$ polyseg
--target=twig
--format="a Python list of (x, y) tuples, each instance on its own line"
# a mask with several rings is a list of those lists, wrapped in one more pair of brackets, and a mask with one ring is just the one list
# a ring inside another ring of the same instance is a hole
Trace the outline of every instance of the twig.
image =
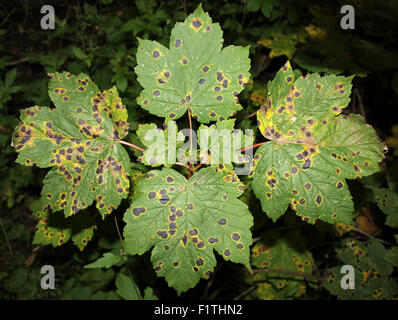
[[(118, 142), (125, 145), (129, 146), (138, 150), (142, 152), (145, 152), (146, 150), (131, 143), (129, 143), (123, 140), (117, 140), (117, 142)], [(176, 165), (183, 166), (189, 169), (190, 167), (189, 165), (181, 163), (182, 162), (175, 162)]]
[(190, 169), (190, 166), (187, 164), (186, 164), (179, 162), (175, 162), (176, 165), (182, 166), (188, 168), (186, 169)]
[(4, 236), (6, 240), (10, 254), (12, 255), (14, 254), (10, 243), (5, 229), (1, 218), (0, 219), (0, 225), (4, 234)]
[(250, 118), (256, 115), (257, 113), (257, 111), (256, 111), (252, 113), (247, 116), (247, 118)]
[(353, 231), (357, 232), (363, 235), (376, 240), (382, 243), (390, 245), (392, 244), (381, 239), (377, 238), (370, 234), (364, 231), (363, 231), (360, 229), (354, 227), (352, 230)]
[(253, 244), (261, 240), (263, 238), (259, 237), (254, 238), (252, 240), (252, 244)]
[(256, 287), (254, 284), (253, 286), (249, 287), (249, 288), (238, 295), (234, 298), (232, 299), (235, 300), (240, 300), (240, 299), (248, 294), (253, 291)]
[(365, 123), (366, 121), (366, 116), (364, 108), (362, 103), (362, 99), (359, 92), (357, 88), (354, 88), (354, 94), (357, 98), (358, 99), (358, 103), (361, 115), (363, 116)]
[[(191, 112), (189, 107), (188, 110), (188, 116), (190, 129), (189, 134), (190, 141), (189, 152), (189, 161), (191, 160), (190, 157), (191, 158), (193, 146), (192, 135), (192, 129)], [(191, 165), (189, 165), (188, 181), (191, 177)]]
[(293, 271), (278, 269), (252, 269), (253, 273), (280, 273), (289, 275), (298, 276), (314, 280), (315, 281), (319, 282), (323, 281), (323, 279), (318, 277), (318, 276), (306, 273), (297, 272)]
[(268, 142), (260, 142), (262, 143), (258, 143), (247, 147), (242, 149), (238, 150), (238, 152), (242, 152), (246, 150), (254, 148), (265, 144), (266, 143)]
[(19, 64), (24, 62), (30, 59), (28, 58), (30, 57), (25, 57), (18, 60), (12, 61), (10, 61), (5, 63), (5, 66), (10, 66)]
[(115, 214), (114, 218), (115, 224), (119, 238), (123, 247), (124, 251), (126, 251), (123, 239), (122, 239), (118, 224), (117, 219)]
[(127, 142), (123, 140), (117, 140), (117, 142), (118, 142), (125, 145), (129, 146), (138, 150), (142, 152), (146, 152), (144, 151), (146, 150), (133, 144)]

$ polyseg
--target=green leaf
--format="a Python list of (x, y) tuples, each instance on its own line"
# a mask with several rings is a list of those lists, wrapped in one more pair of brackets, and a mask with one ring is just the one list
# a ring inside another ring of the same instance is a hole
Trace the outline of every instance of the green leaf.
[(33, 203), (31, 207), (34, 217), (38, 218), (39, 220), (36, 226), (33, 244), (49, 245), (50, 244), (54, 247), (60, 246), (66, 243), (71, 239), (74, 244), (82, 251), (94, 235), (94, 231), (97, 227), (91, 214), (82, 214), (74, 216), (68, 219), (65, 218), (64, 215), (58, 212), (54, 212), (50, 214), (49, 205), (45, 203), (43, 204), (41, 198)]
[(385, 224), (394, 228), (398, 228), (398, 195), (393, 191), (389, 189), (385, 188), (372, 188), (378, 206), (387, 216), (386, 222)]
[(50, 74), (49, 95), (56, 107), (54, 110), (46, 107), (35, 106), (21, 111), (21, 121), (14, 131), (12, 144), (19, 153), (17, 162), (28, 166), (35, 165), (42, 168), (53, 167), (45, 177), (42, 193), (42, 199), (48, 203), (53, 211), (64, 210), (66, 218), (87, 207), (96, 199), (97, 207), (103, 218), (114, 210), (120, 203), (121, 199), (126, 198), (129, 191), (129, 182), (128, 175), (130, 168), (130, 160), (128, 154), (118, 141), (127, 135), (129, 128), (126, 108), (122, 104), (115, 87), (101, 93), (95, 84), (84, 74), (75, 76), (67, 72)]
[(158, 300), (157, 296), (153, 293), (153, 289), (150, 287), (148, 287), (144, 289), (144, 298), (142, 299), (147, 300)]
[(121, 273), (119, 273), (116, 277), (116, 283), (117, 291), (116, 291), (120, 296), (126, 300), (142, 300), (142, 298), (139, 290), (137, 286), (131, 278)]
[(378, 164), (384, 157), (384, 147), (372, 127), (364, 122), (361, 116), (354, 114), (340, 115), (342, 109), (348, 105), (351, 88), (351, 78), (332, 75), (322, 77), (318, 74), (312, 74), (296, 79), (289, 62), (277, 73), (275, 78), (269, 85), (269, 97), (265, 107), (260, 109), (257, 114), (260, 131), (269, 141), (259, 148), (254, 157), (255, 165), (253, 187), (255, 194), (261, 201), (263, 211), (274, 221), (284, 214), (289, 204), (304, 221), (312, 223), (319, 219), (329, 223), (340, 222), (351, 225), (354, 209), (349, 190), (345, 179), (353, 179), (369, 175), (379, 170)]
[(147, 148), (142, 157), (142, 161), (144, 164), (156, 167), (163, 164), (174, 164), (176, 161), (177, 148), (183, 145), (185, 137), (182, 132), (178, 130), (176, 123), (173, 121), (168, 121), (166, 130), (162, 130), (152, 123), (150, 124), (140, 124), (136, 133), (143, 145), (147, 147)]
[(131, 254), (143, 254), (153, 246), (151, 260), (158, 276), (164, 276), (169, 285), (175, 288), (179, 294), (195, 286), (201, 278), (209, 278), (216, 264), (213, 248), (225, 259), (237, 263), (242, 263), (250, 269), (249, 260), (249, 247), (252, 242), (250, 228), (253, 223), (252, 217), (246, 205), (236, 198), (242, 194), (244, 186), (233, 172), (228, 172), (218, 167), (207, 167), (196, 172), (189, 181), (179, 173), (172, 169), (154, 170), (147, 173), (145, 179), (139, 181), (136, 189), (137, 193), (132, 205), (127, 211), (124, 217), (126, 224), (124, 231), (125, 244), (127, 252)]
[(116, 84), (118, 89), (122, 92), (124, 92), (126, 90), (128, 83), (128, 82), (127, 78), (122, 75), (117, 75), (116, 78)]
[[(286, 233), (271, 231), (266, 234), (261, 241), (255, 244), (251, 250), (252, 266), (260, 269), (279, 270), (295, 273), (300, 273), (311, 274), (313, 269), (313, 259), (311, 253), (305, 249), (300, 235), (294, 232)], [(297, 297), (305, 293), (306, 286), (304, 277), (295, 275), (278, 272), (271, 272), (267, 273), (257, 273), (251, 277), (254, 282), (258, 284), (257, 290), (257, 294), (260, 299), (284, 299), (295, 296)]]
[(222, 31), (218, 23), (213, 24), (209, 15), (200, 6), (182, 23), (177, 23), (171, 33), (169, 49), (154, 41), (139, 39), (139, 46), (137, 52), (137, 66), (135, 70), (139, 82), (144, 88), (137, 102), (146, 110), (155, 115), (172, 119), (178, 119), (189, 109), (195, 119), (203, 123), (218, 120), (223, 120), (235, 114), (235, 112), (242, 109), (237, 97), (250, 77), (249, 72), (250, 64), (248, 47), (229, 46), (223, 49)]
[(398, 247), (396, 246), (394, 247), (393, 247), (385, 254), (384, 259), (393, 265), (393, 266), (398, 267)]
[(15, 68), (7, 72), (7, 73), (5, 77), (5, 87), (8, 88), (13, 84), (16, 78), (17, 74), (17, 68)]
[(109, 268), (116, 264), (122, 260), (122, 257), (114, 254), (111, 252), (107, 252), (103, 254), (103, 256), (98, 259), (94, 262), (90, 264), (84, 266), (84, 268)]
[(398, 294), (398, 285), (395, 280), (390, 277), (393, 270), (391, 264), (384, 260), (387, 251), (380, 243), (375, 240), (370, 239), (369, 242), (359, 242), (355, 240), (350, 240), (345, 244), (343, 249), (338, 250), (338, 255), (342, 262), (342, 265), (350, 265), (354, 267), (355, 271), (355, 289), (341, 289), (341, 279), (347, 273), (341, 274), (341, 266), (332, 268), (328, 278), (323, 282), (323, 286), (332, 294), (337, 296), (340, 299), (351, 299), (355, 300), (374, 299), (390, 299)]

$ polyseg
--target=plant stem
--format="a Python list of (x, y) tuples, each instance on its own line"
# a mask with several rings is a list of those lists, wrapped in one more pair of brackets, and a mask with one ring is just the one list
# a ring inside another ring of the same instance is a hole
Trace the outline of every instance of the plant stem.
[[(117, 140), (117, 142), (118, 142), (125, 145), (129, 146), (138, 150), (142, 152), (145, 152), (146, 150), (133, 144), (127, 142), (123, 140)], [(186, 164), (184, 164), (180, 162), (175, 162), (176, 165), (182, 166), (187, 168), (190, 169), (190, 166)]]
[(10, 243), (5, 229), (1, 218), (0, 219), (0, 225), (4, 234), (4, 236), (6, 240), (10, 254), (13, 255), (13, 251)]
[(250, 118), (256, 115), (257, 114), (257, 110), (256, 112), (254, 112), (248, 115), (247, 118)]
[(268, 142), (260, 142), (262, 143), (258, 143), (242, 149), (238, 150), (238, 152), (242, 152), (246, 150), (254, 148), (265, 144), (266, 143)]
[(129, 146), (138, 150), (142, 152), (146, 152), (144, 151), (146, 150), (133, 144), (127, 142), (123, 140), (117, 140), (117, 142), (118, 142), (125, 145)]
[[(189, 106), (188, 108), (188, 113), (189, 125), (190, 129), (189, 134), (190, 143), (189, 150), (189, 162), (190, 164), (190, 160), (192, 152), (193, 147), (192, 143), (192, 129), (191, 112)], [(191, 165), (189, 165), (188, 180), (190, 180), (191, 176)]]
[(194, 166), (194, 172), (196, 172), (200, 167), (201, 169), (202, 164), (203, 163), (199, 163), (195, 168)]
[(315, 281), (320, 282), (324, 280), (322, 279), (317, 276), (311, 274), (298, 272), (291, 271), (287, 270), (277, 269), (252, 269), (253, 273), (280, 273), (289, 275), (300, 276), (306, 278), (311, 279)]
[(126, 253), (124, 242), (121, 235), (118, 224), (117, 219), (115, 214), (114, 218), (115, 224), (119, 238), (123, 247), (123, 248)]
[(187, 164), (186, 164), (179, 162), (175, 162), (176, 165), (182, 166), (188, 169), (190, 169), (190, 166)]
[(388, 244), (386, 245), (391, 245), (390, 243), (381, 239), (377, 238), (370, 234), (357, 228), (353, 228), (352, 231), (354, 231), (368, 237), (369, 238), (374, 239), (380, 242), (381, 243)]
[(243, 297), (250, 293), (251, 292), (255, 289), (256, 289), (256, 286), (254, 285), (250, 287), (249, 288), (238, 295), (234, 298), (232, 299), (235, 300), (239, 300)]

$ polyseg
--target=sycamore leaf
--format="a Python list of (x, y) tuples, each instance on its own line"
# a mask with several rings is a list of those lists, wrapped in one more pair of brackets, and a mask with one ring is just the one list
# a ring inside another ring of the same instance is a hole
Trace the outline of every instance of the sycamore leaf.
[(208, 167), (200, 170), (193, 175), (189, 181), (179, 173), (172, 169), (154, 170), (147, 173), (146, 178), (138, 182), (135, 199), (123, 218), (126, 223), (124, 230), (125, 247), (129, 254), (143, 254), (153, 247), (151, 260), (158, 276), (164, 276), (169, 285), (175, 288), (179, 294), (195, 286), (201, 278), (209, 278), (216, 264), (213, 248), (226, 260), (238, 263), (242, 263), (249, 268), (249, 247), (252, 242), (250, 228), (253, 224), (253, 220), (247, 206), (237, 198), (243, 193), (244, 186), (233, 172), (229, 172), (218, 167)]
[(123, 258), (119, 255), (116, 255), (111, 252), (107, 252), (103, 254), (103, 256), (98, 259), (94, 262), (90, 264), (84, 266), (84, 268), (109, 268), (119, 263), (122, 259)]
[(386, 188), (372, 188), (378, 206), (387, 216), (386, 222), (385, 224), (394, 228), (398, 228), (398, 194), (391, 190)]
[(122, 104), (115, 87), (101, 93), (95, 84), (84, 74), (76, 76), (67, 72), (50, 74), (49, 95), (56, 108), (51, 108), (36, 106), (21, 111), (21, 121), (14, 131), (12, 144), (19, 153), (16, 162), (27, 165), (36, 165), (42, 168), (53, 167), (45, 177), (42, 193), (42, 199), (48, 203), (53, 211), (64, 210), (66, 218), (87, 207), (96, 199), (99, 212), (104, 217), (120, 204), (121, 199), (126, 198), (129, 190), (129, 184), (128, 173), (130, 169), (130, 162), (128, 154), (118, 141), (128, 134), (127, 110)]
[(155, 41), (139, 39), (139, 46), (137, 52), (137, 66), (135, 70), (139, 82), (144, 88), (137, 102), (146, 110), (155, 115), (172, 119), (179, 119), (189, 108), (194, 118), (203, 123), (218, 120), (223, 120), (235, 114), (235, 112), (242, 109), (237, 97), (250, 77), (249, 72), (250, 64), (248, 47), (230, 46), (223, 49), (222, 31), (218, 23), (213, 23), (209, 15), (200, 6), (182, 23), (177, 23), (171, 33), (169, 49)]
[[(279, 232), (271, 231), (261, 238), (263, 239), (254, 245), (251, 251), (252, 266), (260, 269), (279, 270), (301, 273), (311, 274), (313, 267), (313, 259), (311, 253), (307, 251), (300, 240), (300, 235), (294, 232), (283, 234)], [(275, 299), (282, 299), (294, 297), (298, 297), (305, 293), (306, 286), (303, 277), (289, 274), (276, 272), (262, 273), (260, 272), (251, 277), (254, 282), (258, 283), (257, 294), (260, 299), (270, 300)]]
[(156, 167), (165, 164), (174, 164), (176, 160), (177, 149), (183, 145), (185, 137), (181, 131), (178, 131), (178, 127), (174, 121), (168, 121), (166, 130), (162, 130), (153, 123), (140, 125), (136, 133), (143, 145), (147, 147), (147, 148), (143, 155), (139, 158), (144, 164)]
[(94, 231), (97, 227), (92, 216), (88, 214), (82, 214), (74, 216), (67, 220), (62, 213), (56, 212), (50, 214), (49, 205), (42, 203), (42, 198), (33, 203), (31, 207), (34, 217), (38, 218), (39, 220), (36, 226), (33, 244), (49, 245), (50, 244), (54, 247), (60, 246), (66, 243), (71, 239), (74, 244), (82, 251), (94, 235)]
[[(392, 265), (384, 259), (387, 251), (377, 240), (369, 239), (369, 242), (359, 242), (355, 240), (348, 241), (345, 245), (343, 249), (338, 250), (338, 255), (342, 262), (341, 266), (332, 268), (328, 277), (322, 284), (331, 294), (336, 295), (340, 299), (352, 299), (356, 300), (371, 299), (390, 299), (398, 295), (398, 285), (395, 280), (390, 277), (393, 270)], [(340, 273), (342, 265), (353, 265), (355, 272), (355, 288), (344, 290), (341, 286), (341, 279), (347, 273)]]
[(342, 109), (348, 105), (351, 88), (351, 78), (333, 75), (322, 77), (318, 74), (312, 74), (296, 79), (289, 62), (277, 73), (275, 79), (268, 85), (269, 97), (265, 107), (260, 109), (257, 114), (260, 131), (269, 141), (259, 148), (254, 157), (255, 165), (253, 187), (256, 196), (261, 200), (262, 208), (274, 222), (286, 211), (289, 204), (303, 220), (312, 223), (319, 219), (329, 223), (340, 222), (351, 225), (354, 209), (350, 193), (345, 180), (369, 175), (379, 170), (378, 164), (384, 157), (384, 147), (371, 126), (366, 124), (358, 114), (340, 115)]

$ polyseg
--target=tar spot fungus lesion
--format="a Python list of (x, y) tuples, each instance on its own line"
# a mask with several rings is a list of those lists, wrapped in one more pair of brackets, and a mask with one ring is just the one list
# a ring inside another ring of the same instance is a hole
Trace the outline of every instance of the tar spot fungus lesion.
[(176, 39), (174, 42), (174, 47), (178, 49), (179, 48), (180, 48), (182, 44), (182, 40), (180, 39)]
[(221, 218), (217, 221), (218, 224), (222, 226), (226, 226), (227, 224), (227, 219), (223, 217)]
[(134, 217), (138, 217), (140, 216), (146, 212), (146, 208), (144, 207), (134, 207), (132, 210), (132, 214)]
[(304, 184), (304, 188), (307, 190), (311, 190), (312, 186), (313, 185), (309, 182), (307, 182)]
[(228, 248), (224, 250), (223, 255), (227, 257), (231, 256), (231, 249)]
[(196, 32), (200, 30), (200, 29), (203, 25), (203, 21), (199, 18), (194, 18), (192, 21), (190, 26), (196, 31)]
[(156, 48), (156, 50), (155, 48), (152, 52), (152, 57), (156, 59), (158, 59), (161, 55), (161, 54), (160, 50)]
[(318, 194), (315, 199), (314, 201), (318, 207), (319, 206), (322, 204), (323, 198), (320, 194)]
[(63, 88), (55, 88), (54, 91), (54, 93), (58, 94), (63, 95), (67, 92), (67, 90)]

